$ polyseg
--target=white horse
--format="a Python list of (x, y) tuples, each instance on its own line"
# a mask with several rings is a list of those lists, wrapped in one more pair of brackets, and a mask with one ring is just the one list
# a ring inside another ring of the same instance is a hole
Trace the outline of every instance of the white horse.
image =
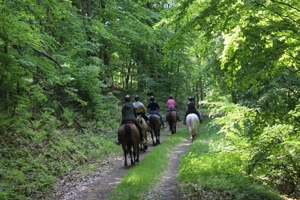
[(199, 119), (197, 115), (193, 113), (189, 114), (188, 114), (186, 118), (186, 124), (187, 124), (189, 128), (190, 138), (192, 142), (194, 138), (198, 132)]

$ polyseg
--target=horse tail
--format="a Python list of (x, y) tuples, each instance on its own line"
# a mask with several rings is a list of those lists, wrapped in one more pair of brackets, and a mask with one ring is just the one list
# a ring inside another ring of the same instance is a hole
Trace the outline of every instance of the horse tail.
[(149, 122), (149, 124), (152, 130), (156, 133), (158, 130), (156, 129), (158, 129), (155, 123), (156, 120), (154, 119), (156, 119), (154, 115), (150, 115)]
[(198, 126), (196, 125), (199, 123), (196, 123), (200, 120), (198, 120), (198, 116), (196, 114), (192, 113), (190, 114), (188, 114), (187, 117), (186, 121), (190, 129), (193, 129)]
[(173, 111), (170, 111), (168, 114), (168, 120), (170, 123), (171, 124), (175, 123), (174, 122), (173, 113)]
[(133, 140), (131, 131), (131, 127), (130, 124), (125, 124), (124, 127), (127, 138), (127, 144), (133, 144)]

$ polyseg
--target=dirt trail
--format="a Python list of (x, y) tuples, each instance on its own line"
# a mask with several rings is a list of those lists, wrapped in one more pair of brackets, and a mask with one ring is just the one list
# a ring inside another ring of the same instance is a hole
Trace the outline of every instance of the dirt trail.
[(180, 200), (184, 199), (184, 197), (178, 192), (179, 190), (179, 184), (177, 180), (177, 173), (178, 173), (181, 155), (186, 151), (190, 144), (190, 143), (191, 142), (187, 141), (185, 143), (181, 143), (181, 144), (177, 146), (177, 148), (170, 156), (170, 160), (167, 168), (164, 173), (160, 182), (158, 182), (152, 190), (146, 196), (145, 200)]
[[(89, 177), (74, 184), (65, 191), (63, 195), (55, 198), (58, 200), (106, 200), (110, 193), (117, 185), (121, 181), (122, 177), (127, 171), (130, 167), (124, 167), (123, 158), (123, 154), (121, 154), (110, 159), (109, 164), (102, 166), (106, 169), (99, 169), (100, 173), (96, 174), (93, 178)], [(178, 184), (177, 179), (177, 174), (180, 161), (180, 157), (186, 150), (191, 142), (186, 141), (185, 143), (179, 145), (170, 155), (170, 159), (168, 167), (165, 172), (161, 180), (152, 190), (156, 192), (150, 192), (146, 199), (153, 199), (157, 200), (161, 199), (166, 200), (177, 200), (181, 199), (177, 189)], [(151, 137), (148, 136), (148, 142), (149, 146), (147, 151), (140, 154), (140, 161), (142, 161), (143, 157), (148, 153), (152, 151), (156, 147), (153, 147)], [(168, 137), (170, 137), (169, 130), (168, 132), (166, 128), (163, 132), (160, 138), (162, 142)], [(177, 128), (178, 130), (187, 128), (180, 123), (181, 126)]]

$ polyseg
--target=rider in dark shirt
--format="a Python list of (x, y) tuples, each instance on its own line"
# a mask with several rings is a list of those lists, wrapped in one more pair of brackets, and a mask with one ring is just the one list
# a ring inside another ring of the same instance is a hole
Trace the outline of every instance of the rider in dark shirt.
[(199, 119), (199, 122), (203, 121), (202, 120), (199, 112), (198, 112), (196, 103), (194, 102), (194, 98), (192, 97), (188, 97), (189, 102), (186, 107), (186, 111), (183, 124), (185, 125), (186, 123), (186, 119), (187, 115), (193, 113), (197, 115)]
[[(122, 121), (121, 125), (127, 123), (133, 122), (139, 130), (140, 140), (143, 141), (142, 130), (141, 126), (138, 122), (137, 119), (137, 115), (135, 109), (135, 108), (131, 102), (130, 101), (130, 96), (128, 95), (127, 94), (124, 98), (125, 103), (124, 104), (122, 108)], [(120, 144), (119, 140), (116, 144)]]
[(162, 123), (163, 128), (164, 126), (164, 121), (162, 117), (159, 112), (160, 110), (160, 108), (157, 102), (155, 102), (154, 96), (151, 96), (150, 98), (150, 102), (147, 107), (147, 109), (149, 112), (149, 114), (157, 114), (159, 116)]

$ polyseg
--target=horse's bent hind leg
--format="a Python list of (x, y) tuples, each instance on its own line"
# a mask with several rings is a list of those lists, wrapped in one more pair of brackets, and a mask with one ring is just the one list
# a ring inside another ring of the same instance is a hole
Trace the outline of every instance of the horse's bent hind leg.
[(131, 164), (132, 166), (134, 163), (133, 158), (132, 151), (130, 146), (128, 146), (128, 151), (130, 156)]
[(133, 160), (131, 161), (131, 165), (134, 165), (136, 160), (136, 150), (133, 150)]
[(160, 131), (158, 131), (158, 133), (156, 135), (156, 140), (157, 144), (160, 144)]
[(156, 144), (154, 141), (153, 130), (151, 130), (150, 133), (151, 133), (151, 137), (153, 142), (153, 146), (157, 145)]
[(124, 162), (124, 166), (125, 166), (129, 165), (127, 163), (127, 150), (125, 149), (123, 150), (124, 154), (124, 158), (125, 158)]
[(139, 155), (140, 151), (138, 147), (137, 149), (136, 158), (136, 162), (139, 162)]

